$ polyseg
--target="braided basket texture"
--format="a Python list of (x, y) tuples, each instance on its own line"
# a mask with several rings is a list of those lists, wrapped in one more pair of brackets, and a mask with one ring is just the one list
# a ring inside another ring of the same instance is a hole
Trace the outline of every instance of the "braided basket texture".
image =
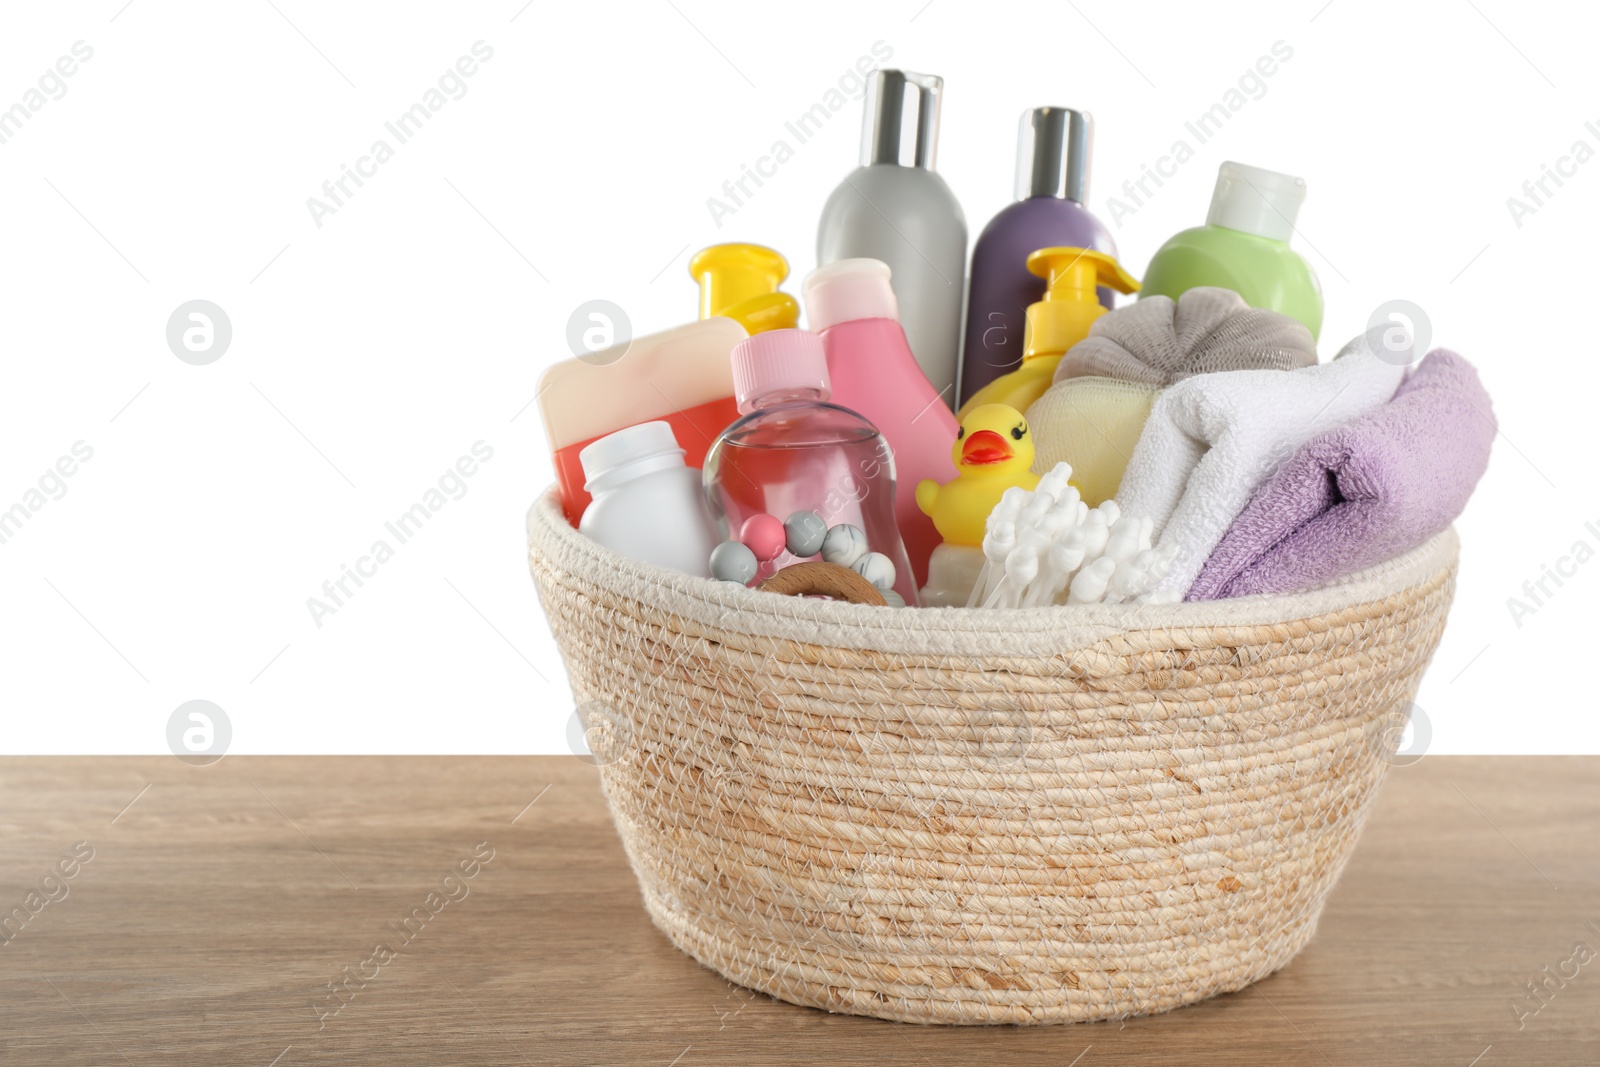
[(1082, 606), (1022, 610), (894, 609), (784, 597), (698, 579), (618, 557), (577, 534), (548, 494), (528, 514), (532, 571), (599, 763), (609, 808), (654, 922), (680, 949), (734, 982), (801, 1005), (904, 1021), (974, 1024), (1086, 1021), (1161, 1011), (1245, 986), (1285, 965), (1312, 937), (1324, 899), (1349, 858), (1447, 618), (1458, 546), (1454, 531), (1353, 579), (1303, 594), (1170, 606)]

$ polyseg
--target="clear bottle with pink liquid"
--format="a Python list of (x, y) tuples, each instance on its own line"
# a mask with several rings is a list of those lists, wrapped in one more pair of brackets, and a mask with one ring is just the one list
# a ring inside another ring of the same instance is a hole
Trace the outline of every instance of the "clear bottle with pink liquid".
[(942, 396), (919, 367), (900, 324), (890, 268), (879, 259), (844, 259), (816, 269), (805, 279), (802, 289), (809, 325), (822, 339), (835, 401), (860, 413), (882, 432), (895, 457), (898, 479), (904, 489), (897, 498), (897, 524), (919, 586), (926, 582), (929, 557), (941, 541), (930, 517), (917, 506), (913, 488), (926, 478), (945, 485), (958, 475), (951, 453), (960, 428), (952, 411), (954, 388)]
[[(737, 344), (731, 355), (736, 400), (742, 416), (718, 437), (704, 459), (703, 480), (708, 506), (724, 537), (735, 537), (751, 515), (766, 513), (783, 521), (796, 511), (815, 510), (830, 527), (844, 522), (864, 530), (869, 550), (886, 555), (895, 568), (894, 588), (910, 607), (917, 605), (917, 586), (895, 519), (896, 477), (892, 451), (877, 428), (857, 412), (828, 402), (831, 390), (822, 339), (808, 331), (792, 329), (764, 332)], [(763, 577), (800, 559), (784, 551), (757, 574)]]

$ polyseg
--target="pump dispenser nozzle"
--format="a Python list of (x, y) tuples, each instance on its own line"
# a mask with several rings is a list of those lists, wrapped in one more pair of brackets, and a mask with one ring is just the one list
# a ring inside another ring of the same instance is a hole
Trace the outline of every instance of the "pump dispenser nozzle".
[(1111, 256), (1087, 248), (1055, 247), (1036, 250), (1027, 259), (1028, 270), (1047, 280), (1045, 297), (1027, 308), (1023, 360), (1046, 356), (1059, 356), (1087, 336), (1092, 323), (1107, 311), (1098, 301), (1096, 286), (1103, 285), (1125, 294), (1138, 291), (1141, 285)]
[(1027, 269), (1047, 282), (1044, 298), (1027, 307), (1022, 359), (1018, 367), (974, 392), (956, 414), (961, 418), (983, 404), (1001, 403), (1024, 413), (1048, 389), (1064, 352), (1088, 336), (1092, 323), (1107, 311), (1099, 302), (1095, 287), (1102, 285), (1123, 293), (1137, 292), (1140, 283), (1123, 270), (1114, 257), (1093, 250), (1076, 247), (1052, 247), (1035, 250), (1026, 260)]
[(735, 319), (752, 335), (777, 329), (795, 328), (799, 317), (799, 305), (792, 296), (778, 291), (778, 287), (788, 274), (788, 264), (782, 255), (767, 247), (746, 243), (728, 243), (706, 247), (694, 256), (689, 263), (690, 274), (700, 286), (700, 319), (719, 316)]

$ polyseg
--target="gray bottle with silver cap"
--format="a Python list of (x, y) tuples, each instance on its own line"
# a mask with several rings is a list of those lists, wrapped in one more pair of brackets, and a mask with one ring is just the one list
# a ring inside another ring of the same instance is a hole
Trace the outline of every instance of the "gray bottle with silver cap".
[[(1087, 113), (1059, 107), (1040, 107), (1022, 113), (1016, 175), (1016, 201), (1000, 211), (982, 231), (973, 249), (960, 383), (961, 402), (1021, 363), (1026, 307), (1042, 298), (1046, 282), (1025, 266), (1030, 253), (1045, 247), (1081, 247), (1116, 255), (1116, 246), (1108, 230), (1085, 209), (1092, 150), (1092, 119)], [(1113, 307), (1111, 290), (1101, 287), (1098, 292), (1103, 306)]]
[(901, 323), (917, 363), (947, 403), (954, 407), (958, 369), (962, 302), (964, 293), (967, 234), (964, 215), (952, 191), (935, 169), (942, 78), (898, 70), (880, 70), (872, 77), (867, 90), (861, 166), (849, 174), (824, 205), (818, 232), (818, 265), (851, 258), (873, 258), (889, 264)]

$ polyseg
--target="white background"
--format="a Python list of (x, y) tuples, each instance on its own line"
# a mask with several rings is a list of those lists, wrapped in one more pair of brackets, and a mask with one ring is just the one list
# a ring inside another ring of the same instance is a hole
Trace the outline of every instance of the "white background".
[[(591, 4), (345, 5), (99, 0), (79, 5), (8, 5), (0, 38), (0, 109), (17, 102), (80, 39), (94, 55), (0, 150), (0, 193), (7, 211), (0, 252), (0, 510), (17, 502), (80, 439), (94, 454), (0, 551), (4, 752), (162, 753), (171, 710), (191, 698), (217, 702), (232, 720), (234, 752), (565, 752), (571, 697), (526, 569), (522, 513), (551, 475), (532, 395), (540, 369), (564, 356), (568, 314), (594, 297), (619, 303), (642, 334), (694, 317), (688, 255), (713, 241), (758, 240), (787, 254), (796, 280), (814, 265), (814, 220), (827, 193), (857, 161), (861, 105), (853, 99), (719, 229), (705, 205), (882, 40), (896, 65), (946, 78), (939, 163), (976, 232), (1010, 198), (1017, 114), (1032, 104), (1087, 108), (1098, 121), (1090, 205), (1097, 213), (1281, 39), (1294, 56), (1117, 234), (1125, 264), (1137, 275), (1167, 235), (1202, 221), (1218, 163), (1231, 158), (1307, 177), (1298, 241), (1326, 292), (1325, 360), (1386, 300), (1405, 297), (1427, 310), (1435, 339), (1476, 361), (1504, 430), (1466, 517), (1460, 590), (1446, 636), (1420, 694), (1438, 752), (1600, 752), (1600, 722), (1591, 688), (1600, 561), (1587, 563), (1518, 627), (1506, 602), (1582, 539), (1600, 548), (1593, 440), (1599, 379), (1592, 335), (1600, 160), (1585, 165), (1518, 227), (1506, 202), (1581, 139), (1600, 150), (1594, 16), (1585, 6), (1476, 2), (1188, 4), (966, 4), (950, 0), (788, 6), (655, 0), (608, 12)], [(306, 605), (480, 439), (494, 450), (466, 488), (319, 629)], [(358, 157), (480, 39), (494, 58), (319, 229), (305, 202)], [(168, 315), (196, 297), (219, 303), (233, 322), (232, 346), (208, 367), (181, 363), (165, 344)]]

